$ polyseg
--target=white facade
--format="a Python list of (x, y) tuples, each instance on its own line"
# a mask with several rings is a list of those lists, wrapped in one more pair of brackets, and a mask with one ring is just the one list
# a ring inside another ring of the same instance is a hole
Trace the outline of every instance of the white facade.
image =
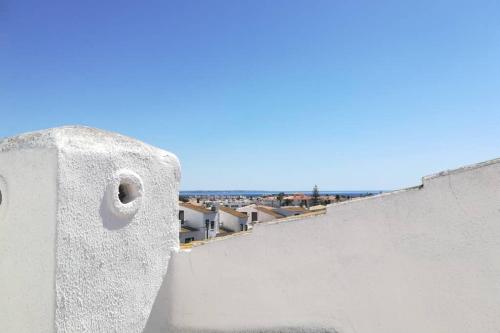
[[(345, 333), (498, 332), (500, 324), (500, 159), (424, 178), (421, 187), (330, 205), (326, 214), (297, 220), (254, 225), (253, 232), (212, 242), (185, 252), (176, 254), (156, 302), (146, 332), (341, 332)], [(210, 278), (215, 275), (224, 292), (213, 287)], [(247, 315), (234, 316), (234, 309)]]
[(247, 221), (248, 220), (247, 215), (229, 208), (223, 207), (219, 207), (218, 212), (219, 221), (219, 225), (228, 230), (235, 232), (244, 231), (248, 230), (248, 226)]
[(201, 240), (205, 239), (205, 231), (188, 227), (189, 226), (181, 226), (179, 234), (179, 239), (180, 243), (189, 243), (196, 240)]
[(262, 222), (267, 222), (278, 219), (283, 217), (283, 216), (275, 212), (272, 207), (266, 207), (255, 205), (251, 205), (239, 208), (238, 207), (237, 211), (246, 213), (248, 217), (248, 223), (250, 224)]
[[(194, 237), (194, 240), (202, 240), (215, 237), (218, 231), (217, 212), (202, 207), (187, 203), (180, 203), (179, 212), (179, 219), (181, 223), (181, 227), (186, 226), (194, 229), (192, 236), (187, 237)], [(186, 242), (186, 236), (182, 239)]]
[(261, 205), (275, 208), (280, 207), (283, 201), (283, 199), (281, 203), (280, 202), (277, 198), (278, 197), (265, 197), (258, 200), (258, 205)]
[(0, 332), (139, 332), (143, 330), (154, 300), (167, 269), (171, 251), (178, 249), (177, 197), (180, 174), (178, 160), (174, 155), (120, 135), (83, 127), (65, 127), (26, 134), (0, 141), (0, 189), (2, 198), (0, 207)]

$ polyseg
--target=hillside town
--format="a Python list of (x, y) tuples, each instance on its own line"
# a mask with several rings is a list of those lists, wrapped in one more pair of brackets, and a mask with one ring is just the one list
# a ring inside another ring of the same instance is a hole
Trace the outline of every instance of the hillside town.
[[(286, 194), (282, 192), (275, 195), (249, 196), (235, 195), (210, 195), (180, 196), (179, 203), (180, 243), (189, 246), (194, 242), (232, 235), (232, 234), (251, 230), (256, 224), (305, 215), (325, 214), (327, 205), (350, 200), (356, 196), (348, 195), (334, 194), (320, 195), (316, 185), (310, 195), (300, 193)], [(356, 197), (370, 195), (372, 193), (358, 194)]]

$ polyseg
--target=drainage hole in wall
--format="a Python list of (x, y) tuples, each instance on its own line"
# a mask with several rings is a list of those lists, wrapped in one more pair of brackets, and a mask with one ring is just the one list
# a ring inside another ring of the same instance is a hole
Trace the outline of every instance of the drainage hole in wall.
[(138, 194), (138, 190), (136, 186), (132, 184), (124, 183), (123, 183), (119, 185), (118, 192), (118, 197), (121, 203), (123, 204), (127, 204), (133, 201), (137, 198)]

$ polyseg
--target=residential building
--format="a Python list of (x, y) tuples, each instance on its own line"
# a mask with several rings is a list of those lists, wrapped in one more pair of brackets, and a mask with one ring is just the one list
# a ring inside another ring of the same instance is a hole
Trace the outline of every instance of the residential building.
[(216, 236), (218, 230), (217, 219), (217, 212), (214, 210), (210, 210), (200, 206), (190, 203), (179, 203), (179, 219), (181, 227), (180, 232), (180, 241), (184, 243), (196, 240), (200, 240), (217, 237)]
[(255, 223), (262, 222), (266, 222), (281, 218), (285, 216), (275, 211), (275, 209), (271, 207), (263, 206), (253, 204), (248, 206), (237, 209), (239, 212), (246, 213), (248, 217), (248, 221), (247, 223), (251, 225)]
[(282, 206), (284, 207), (277, 208), (274, 210), (278, 213), (282, 215), (287, 217), (289, 216), (300, 215), (305, 213), (309, 211), (308, 210), (300, 206)]
[[(219, 228), (223, 228), (222, 231), (231, 232), (237, 232), (244, 231), (248, 230), (248, 216), (244, 213), (235, 210), (224, 206), (219, 206), (218, 209)], [(222, 233), (220, 229), (218, 233)]]
[(181, 225), (179, 233), (179, 237), (180, 243), (189, 243), (196, 240), (202, 240), (203, 238), (203, 230), (196, 228)]
[(306, 195), (301, 193), (297, 193), (292, 195), (283, 198), (283, 202), (286, 204), (287, 203), (292, 206), (303, 206), (308, 207), (310, 206), (311, 196)]
[(276, 196), (265, 196), (267, 197), (262, 197), (257, 199), (259, 205), (273, 207), (280, 207), (281, 205), (281, 203)]

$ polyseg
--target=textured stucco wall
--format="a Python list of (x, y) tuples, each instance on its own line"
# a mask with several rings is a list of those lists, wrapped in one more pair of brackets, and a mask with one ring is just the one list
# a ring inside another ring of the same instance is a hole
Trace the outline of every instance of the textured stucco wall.
[[(30, 295), (13, 304), (2, 292), (0, 314), (0, 327), (1, 332), (141, 332), (145, 325), (155, 296), (167, 269), (171, 251), (178, 250), (178, 235), (177, 204), (180, 173), (178, 160), (174, 155), (120, 135), (84, 127), (63, 127), (19, 136), (0, 142), (0, 174), (7, 182), (9, 203), (6, 214), (0, 222), (0, 231), (6, 231), (0, 236), (11, 240), (6, 250), (0, 244), (0, 281), (5, 282), (0, 288), (10, 289), (9, 295)], [(123, 204), (118, 197), (120, 183), (129, 195)], [(54, 153), (44, 159), (36, 157), (47, 149)], [(21, 155), (20, 160), (13, 165), (14, 155)], [(18, 283), (13, 277), (20, 277), (28, 282)], [(24, 193), (29, 193), (24, 204), (20, 202)], [(11, 321), (21, 317), (13, 327)], [(21, 193), (19, 197), (9, 195), (17, 192)], [(3, 167), (10, 171), (2, 175)], [(21, 229), (11, 227), (21, 224)], [(36, 279), (42, 283), (31, 283)]]
[[(497, 332), (500, 328), (500, 172), (500, 160), (495, 160), (475, 166), (424, 178), (422, 187), (331, 205), (325, 215), (290, 221), (256, 225), (252, 233), (212, 242), (174, 256), (150, 317), (146, 332), (203, 331), (231, 332), (318, 331), (359, 333), (366, 332)], [(213, 281), (217, 281), (218, 288), (213, 288)]]
[(0, 190), (3, 199), (0, 205), (0, 332), (16, 332), (20, 333), (35, 332), (54, 332), (55, 284), (55, 234), (57, 157), (55, 149), (24, 149), (12, 151), (2, 151), (0, 146)]

